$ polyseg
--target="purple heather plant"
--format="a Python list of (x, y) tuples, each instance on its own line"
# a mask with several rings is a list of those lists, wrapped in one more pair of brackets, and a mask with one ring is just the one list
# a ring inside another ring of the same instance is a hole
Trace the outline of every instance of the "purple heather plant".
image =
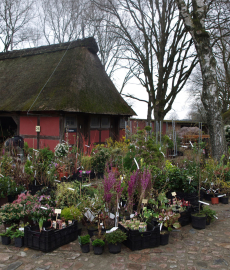
[(111, 191), (114, 186), (116, 182), (116, 180), (115, 173), (111, 171), (109, 171), (107, 177), (105, 174), (103, 183), (104, 187), (104, 196), (105, 202), (110, 203), (112, 196), (112, 195)]
[(133, 196), (137, 185), (139, 174), (139, 170), (137, 170), (137, 171), (133, 173), (130, 177), (130, 180), (128, 182), (128, 209), (131, 210), (132, 210), (133, 202)]
[(149, 170), (148, 169), (144, 169), (144, 170), (141, 176), (141, 180), (142, 192), (146, 192), (145, 191), (151, 179), (151, 174)]

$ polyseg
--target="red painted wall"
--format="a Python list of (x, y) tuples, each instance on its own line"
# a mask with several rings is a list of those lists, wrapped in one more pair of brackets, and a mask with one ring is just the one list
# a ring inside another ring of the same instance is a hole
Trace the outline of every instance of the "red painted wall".
[(59, 136), (59, 117), (40, 117), (40, 122), (41, 130), (40, 135), (43, 136)]
[(31, 116), (20, 116), (20, 135), (37, 135), (37, 134), (35, 129), (37, 125), (37, 117)]
[(29, 147), (32, 148), (36, 149), (37, 147), (37, 139), (36, 138), (32, 139), (34, 138), (26, 138), (25, 137), (24, 142), (27, 142)]
[(50, 149), (50, 150), (54, 151), (54, 149), (59, 142), (59, 140), (52, 140), (44, 139), (40, 139), (40, 146), (39, 144), (40, 149), (44, 148), (45, 147), (49, 147)]
[(97, 130), (90, 130), (90, 140), (91, 144), (95, 143), (99, 143), (99, 131)]
[(101, 130), (101, 143), (105, 142), (107, 138), (108, 139), (110, 137), (109, 134), (110, 134), (109, 130)]
[[(65, 133), (65, 141), (69, 141), (67, 142), (71, 145), (75, 145), (76, 143), (77, 137), (77, 133), (76, 132), (73, 132), (69, 133)], [(68, 134), (68, 138), (67, 135), (67, 134)]]
[(123, 140), (123, 137), (125, 137), (125, 129), (120, 129), (119, 134), (119, 140)]

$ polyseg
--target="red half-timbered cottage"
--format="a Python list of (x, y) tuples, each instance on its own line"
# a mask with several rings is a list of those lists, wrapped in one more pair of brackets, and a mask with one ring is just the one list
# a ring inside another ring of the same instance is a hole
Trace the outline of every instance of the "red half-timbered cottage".
[(67, 43), (53, 45), (15, 51), (0, 53), (0, 136), (2, 139), (14, 135), (18, 135), (22, 136), (29, 146), (37, 149), (48, 146), (53, 150), (56, 145), (68, 136), (69, 143), (74, 144), (78, 138), (84, 138), (86, 143), (90, 144), (95, 143), (103, 143), (107, 138), (120, 139), (124, 134), (124, 125), (127, 118), (135, 113), (131, 108), (123, 99), (106, 73), (97, 55), (98, 48), (94, 38), (88, 38)]

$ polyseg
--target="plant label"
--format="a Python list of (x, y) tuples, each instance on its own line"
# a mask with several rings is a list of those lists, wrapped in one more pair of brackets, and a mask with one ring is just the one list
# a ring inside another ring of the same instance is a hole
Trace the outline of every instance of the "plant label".
[(110, 212), (109, 217), (112, 219), (116, 218), (115, 217), (115, 215), (111, 213)]
[(23, 228), (19, 228), (19, 231), (24, 231), (24, 226)]
[(223, 197), (227, 195), (225, 194), (221, 195), (216, 196), (218, 197)]
[(142, 202), (143, 204), (147, 204), (148, 202), (148, 200), (147, 199), (143, 199)]
[(197, 201), (199, 202), (206, 205), (210, 205), (211, 204), (201, 201)]
[(105, 232), (107, 233), (110, 233), (118, 229), (118, 227), (114, 227), (109, 230)]
[(61, 214), (61, 209), (55, 209), (55, 214)]
[(172, 197), (173, 196), (176, 196), (176, 192), (171, 192)]
[(132, 219), (135, 215), (134, 214), (130, 214), (130, 218)]

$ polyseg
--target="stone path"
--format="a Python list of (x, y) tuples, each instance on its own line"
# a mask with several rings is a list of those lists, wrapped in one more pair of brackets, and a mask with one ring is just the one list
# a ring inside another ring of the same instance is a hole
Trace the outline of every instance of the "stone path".
[(85, 254), (81, 252), (78, 242), (75, 241), (56, 250), (50, 253), (46, 253), (26, 248), (17, 248), (12, 245), (6, 246), (0, 245), (0, 270), (12, 270), (16, 269), (21, 270), (33, 270), (58, 269), (63, 270), (67, 269), (72, 270), (78, 270), (92, 269), (97, 270), (101, 269), (124, 270), (151, 270), (159, 269), (198, 270), (209, 270), (213, 269), (224, 270), (230, 269), (230, 205), (226, 205), (218, 204), (210, 207), (218, 212), (218, 220), (216, 220), (204, 230), (196, 230), (190, 225), (181, 228), (180, 230), (171, 232), (168, 246), (162, 246), (155, 248), (138, 251), (132, 251), (122, 245), (122, 252), (115, 255), (109, 253), (106, 246), (103, 255), (94, 255), (91, 247), (90, 253)]

